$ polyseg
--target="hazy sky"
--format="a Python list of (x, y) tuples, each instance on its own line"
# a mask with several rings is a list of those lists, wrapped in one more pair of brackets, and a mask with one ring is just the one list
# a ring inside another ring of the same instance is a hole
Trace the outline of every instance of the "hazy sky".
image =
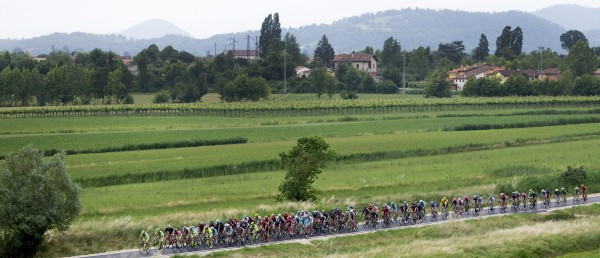
[(270, 13), (278, 12), (280, 15), (282, 27), (295, 27), (317, 23), (330, 23), (335, 20), (364, 13), (411, 7), (475, 11), (501, 11), (512, 10), (533, 11), (556, 4), (574, 3), (590, 7), (600, 7), (600, 1), (596, 0), (492, 0), (488, 1), (476, 0), (299, 0), (295, 1), (279, 0), (117, 0), (0, 0), (2, 11), (0, 18), (0, 38), (26, 38), (58, 32), (73, 32), (77, 31), (104, 34), (117, 32), (154, 18), (165, 19), (198, 38), (205, 38), (215, 34), (259, 29), (264, 17)]

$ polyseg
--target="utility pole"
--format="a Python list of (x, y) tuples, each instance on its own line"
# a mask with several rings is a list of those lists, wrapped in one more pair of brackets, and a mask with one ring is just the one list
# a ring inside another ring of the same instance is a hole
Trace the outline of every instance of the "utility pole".
[(287, 42), (285, 43), (284, 54), (284, 95), (287, 94), (287, 59)]
[(539, 47), (540, 55), (540, 75), (543, 69), (543, 53), (544, 47), (542, 46)]
[(240, 42), (238, 41), (234, 38), (230, 38), (231, 41), (232, 39), (232, 44), (231, 44), (233, 48), (232, 51), (232, 52), (234, 56), (235, 59), (235, 51), (236, 47), (235, 49), (236, 42)]
[(258, 43), (259, 44), (258, 36), (255, 36), (255, 54), (257, 59), (259, 55)]
[(250, 58), (250, 36), (248, 35), (246, 35), (247, 45), (247, 59), (249, 62)]
[(407, 94), (406, 93), (406, 51), (404, 51), (403, 60), (403, 95)]

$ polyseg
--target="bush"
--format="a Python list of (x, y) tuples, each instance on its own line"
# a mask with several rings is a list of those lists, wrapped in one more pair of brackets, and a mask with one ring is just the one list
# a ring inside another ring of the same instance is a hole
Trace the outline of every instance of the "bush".
[(572, 166), (568, 166), (566, 171), (563, 172), (559, 177), (559, 181), (564, 185), (572, 187), (577, 186), (580, 184), (585, 183), (589, 178), (587, 173), (583, 167), (575, 168), (570, 167)]
[(163, 91), (156, 93), (153, 99), (153, 103), (168, 103), (170, 99), (170, 95), (168, 91)]
[(398, 92), (398, 87), (393, 81), (389, 80), (382, 80), (376, 84), (376, 91), (377, 93), (390, 94), (394, 94)]
[(340, 96), (341, 98), (346, 100), (351, 99), (358, 99), (358, 96), (356, 92), (350, 91), (342, 91), (340, 94)]

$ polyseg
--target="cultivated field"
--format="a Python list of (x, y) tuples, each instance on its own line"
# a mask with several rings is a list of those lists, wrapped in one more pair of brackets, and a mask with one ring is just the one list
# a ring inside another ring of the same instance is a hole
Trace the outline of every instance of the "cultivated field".
[[(31, 143), (43, 150), (64, 149), (75, 153), (87, 150), (87, 154), (70, 154), (64, 157), (72, 178), (83, 185), (83, 213), (67, 233), (50, 232), (41, 256), (63, 256), (132, 248), (141, 229), (164, 228), (167, 223), (178, 227), (233, 216), (277, 213), (288, 210), (342, 207), (350, 204), (360, 207), (368, 203), (422, 199), (439, 201), (441, 196), (488, 195), (510, 187), (525, 191), (531, 188), (556, 188), (553, 178), (569, 166), (583, 166), (594, 177), (589, 183), (591, 191), (600, 188), (600, 165), (597, 161), (600, 154), (600, 98), (527, 98), (485, 99), (430, 100), (412, 96), (378, 100), (376, 95), (357, 101), (301, 100), (305, 97), (290, 95), (263, 102), (232, 105), (212, 104), (189, 106), (172, 105), (150, 105), (154, 111), (139, 114), (119, 112), (120, 107), (110, 106), (111, 112), (97, 113), (79, 110), (22, 111), (32, 117), (20, 118), (16, 109), (0, 109), (0, 114), (11, 114), (0, 119), (0, 156)], [(295, 256), (307, 256), (306, 250), (319, 249), (318, 255), (353, 256), (361, 251), (383, 256), (399, 251), (408, 254), (432, 256), (445, 252), (465, 256), (477, 255), (483, 243), (434, 250), (429, 253), (412, 253), (383, 243), (387, 237), (410, 245), (410, 249), (421, 250), (423, 245), (470, 241), (480, 237), (493, 238), (497, 234), (519, 234), (530, 228), (546, 228), (544, 219), (524, 216), (502, 229), (489, 226), (498, 224), (494, 218), (475, 222), (446, 224), (420, 229), (371, 234), (375, 238), (353, 237), (325, 241), (304, 250), (293, 245), (245, 250), (227, 254), (276, 256), (285, 252)], [(343, 158), (326, 168), (315, 184), (320, 200), (313, 203), (276, 202), (277, 187), (286, 173), (277, 166), (278, 153), (289, 150), (298, 138), (310, 135), (321, 135)], [(572, 226), (582, 227), (595, 223), (592, 219), (578, 220), (566, 219), (558, 228)], [(572, 248), (554, 255), (579, 252), (597, 253), (598, 246)], [(502, 246), (495, 243), (488, 249), (495, 252)], [(190, 147), (180, 147), (182, 142), (193, 143)], [(592, 209), (588, 213), (597, 217), (597, 209)], [(202, 108), (219, 112), (205, 112)], [(142, 106), (127, 107), (131, 110)]]

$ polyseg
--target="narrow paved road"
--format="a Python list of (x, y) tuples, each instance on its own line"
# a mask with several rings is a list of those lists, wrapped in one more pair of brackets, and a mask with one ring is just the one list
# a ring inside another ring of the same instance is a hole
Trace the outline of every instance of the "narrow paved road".
[[(431, 222), (430, 219), (431, 215), (429, 215), (425, 221), (419, 224), (413, 225), (399, 225), (399, 223), (393, 223), (390, 228), (378, 228), (374, 230), (364, 228), (361, 223), (357, 232), (340, 234), (332, 234), (328, 235), (311, 237), (307, 239), (295, 239), (284, 241), (280, 241), (254, 245), (246, 245), (248, 247), (272, 244), (297, 242), (304, 243), (311, 240), (316, 239), (320, 240), (340, 236), (363, 234), (379, 230), (391, 230), (404, 228), (419, 227), (438, 223), (483, 218), (493, 216), (499, 216), (516, 213), (510, 212), (510, 205), (507, 213), (500, 213), (497, 206), (495, 214), (488, 214), (487, 207), (482, 211), (479, 216), (470, 215), (466, 215), (462, 218), (455, 219), (450, 216), (450, 219), (446, 220), (442, 220), (435, 222)], [(153, 252), (145, 256), (141, 255), (137, 249), (125, 250), (80, 256), (75, 256), (81, 258), (127, 258), (150, 257), (168, 257), (174, 255), (171, 249), (167, 249), (163, 254), (156, 254)], [(238, 249), (238, 247), (223, 247), (215, 249), (194, 251), (186, 251), (176, 254), (197, 254), (201, 255), (226, 250), (231, 250)], [(553, 208), (541, 209), (538, 202), (538, 209), (534, 210), (520, 211), (518, 213), (541, 213), (564, 208), (572, 207), (572, 200), (569, 198), (567, 206), (556, 207), (552, 204)], [(594, 203), (600, 203), (600, 194), (589, 195), (587, 206)]]

